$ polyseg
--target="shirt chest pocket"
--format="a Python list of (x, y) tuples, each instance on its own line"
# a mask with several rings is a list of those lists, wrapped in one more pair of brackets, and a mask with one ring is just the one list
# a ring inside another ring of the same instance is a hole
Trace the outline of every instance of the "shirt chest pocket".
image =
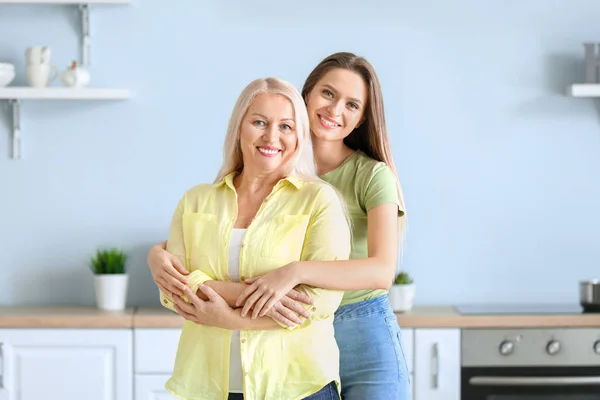
[(310, 215), (278, 215), (270, 221), (261, 250), (263, 256), (273, 258), (279, 258), (286, 262), (300, 260), (308, 226)]
[(193, 269), (194, 264), (200, 259), (210, 256), (214, 257), (218, 254), (219, 248), (219, 229), (217, 216), (215, 214), (201, 213), (184, 213), (182, 217), (183, 232), (186, 251), (186, 255)]

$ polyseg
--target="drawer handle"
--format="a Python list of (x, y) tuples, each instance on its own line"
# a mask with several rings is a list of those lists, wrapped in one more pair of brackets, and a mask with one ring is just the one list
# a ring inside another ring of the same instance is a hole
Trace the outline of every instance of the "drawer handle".
[(438, 389), (439, 385), (439, 352), (438, 343), (434, 343), (432, 347), (431, 368), (431, 377), (432, 381), (431, 383), (433, 389)]

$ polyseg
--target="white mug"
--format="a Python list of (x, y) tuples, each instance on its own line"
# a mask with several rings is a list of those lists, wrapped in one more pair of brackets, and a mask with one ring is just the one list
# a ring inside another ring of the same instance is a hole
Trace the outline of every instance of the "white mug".
[[(59, 76), (59, 71), (57, 67), (44, 64), (37, 65), (27, 65), (27, 81), (29, 86), (37, 88), (42, 88), (47, 86), (51, 82)], [(54, 75), (50, 77), (51, 71), (54, 71)]]
[(29, 65), (50, 64), (51, 51), (48, 46), (34, 46), (26, 49), (26, 64)]

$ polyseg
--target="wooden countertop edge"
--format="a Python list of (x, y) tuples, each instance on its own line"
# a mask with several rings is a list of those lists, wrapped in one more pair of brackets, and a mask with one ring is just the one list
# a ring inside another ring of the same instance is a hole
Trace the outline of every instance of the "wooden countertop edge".
[[(489, 315), (466, 316), (452, 313), (428, 314), (421, 314), (415, 313), (396, 313), (399, 325), (403, 328), (458, 328), (462, 329), (477, 328), (534, 328), (547, 327), (558, 328), (587, 327), (600, 328), (600, 314), (596, 315), (587, 314), (575, 315), (506, 315), (499, 316)], [(179, 328), (183, 326), (184, 319), (176, 314), (167, 314), (159, 312), (147, 312), (140, 314), (134, 314), (134, 328)]]
[(457, 315), (453, 316), (437, 315), (429, 315), (425, 316), (421, 315), (407, 315), (397, 314), (397, 319), (400, 326), (404, 328), (458, 328), (462, 329), (477, 328), (489, 328), (493, 329), (502, 328), (541, 328), (545, 327), (558, 328), (566, 328), (589, 327), (600, 328), (600, 315), (595, 316), (589, 315), (513, 315), (491, 316), (482, 315), (474, 316), (469, 316)]
[[(0, 328), (40, 328), (64, 328), (127, 329), (142, 328), (155, 329), (182, 328), (185, 320), (175, 313), (160, 307), (131, 307), (122, 312), (104, 312), (92, 307), (70, 307), (0, 307)], [(396, 313), (399, 325), (403, 328), (450, 328), (469, 329), (486, 328), (490, 329), (501, 328), (572, 328), (581, 327), (600, 328), (600, 314), (583, 314), (519, 315), (461, 315), (450, 305), (440, 307), (418, 307), (406, 313)]]
[(102, 317), (91, 315), (89, 316), (0, 316), (0, 328), (43, 329), (48, 328), (91, 329), (89, 328), (104, 329), (129, 329), (133, 327), (132, 316), (108, 317)]
[(20, 328), (24, 329), (31, 328), (76, 328), (87, 329), (85, 328), (108, 329), (114, 328), (125, 329), (130, 329), (133, 325), (133, 315), (135, 311), (135, 307), (129, 307), (122, 311), (104, 311), (92, 306), (16, 306), (14, 307), (0, 307), (0, 328)]

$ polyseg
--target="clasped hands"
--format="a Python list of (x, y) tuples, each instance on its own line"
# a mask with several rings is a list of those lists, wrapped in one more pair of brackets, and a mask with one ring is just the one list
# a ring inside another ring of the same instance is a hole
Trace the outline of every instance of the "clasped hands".
[(188, 303), (179, 295), (173, 293), (172, 298), (176, 303), (174, 307), (185, 319), (202, 325), (215, 326), (230, 329), (240, 329), (235, 319), (248, 318), (269, 317), (283, 325), (293, 327), (302, 323), (302, 318), (310, 318), (310, 314), (301, 303), (308, 305), (313, 304), (311, 298), (295, 289), (298, 283), (295, 277), (294, 267), (292, 263), (255, 278), (243, 281), (247, 285), (235, 300), (235, 307), (231, 307), (215, 290), (204, 284), (199, 285), (197, 293), (193, 293), (189, 287), (184, 286), (182, 296), (189, 298)]

